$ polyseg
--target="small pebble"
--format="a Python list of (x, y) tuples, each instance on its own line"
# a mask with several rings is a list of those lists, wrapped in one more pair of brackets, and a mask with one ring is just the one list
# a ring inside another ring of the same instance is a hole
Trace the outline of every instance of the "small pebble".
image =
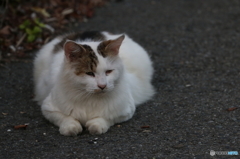
[(7, 132), (11, 132), (11, 129), (8, 129)]
[(183, 144), (179, 144), (177, 145), (171, 146), (176, 149), (180, 149), (184, 147), (184, 145)]
[(97, 138), (96, 138), (92, 141), (97, 141), (99, 139)]
[(122, 127), (120, 126), (122, 125), (117, 125), (118, 128)]
[(141, 132), (147, 133), (151, 132), (151, 130), (144, 130)]
[(237, 120), (237, 118), (233, 117), (231, 119), (236, 122)]

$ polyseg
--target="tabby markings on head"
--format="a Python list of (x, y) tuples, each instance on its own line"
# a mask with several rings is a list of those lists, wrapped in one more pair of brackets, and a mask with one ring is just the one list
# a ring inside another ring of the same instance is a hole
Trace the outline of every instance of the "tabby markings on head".
[(90, 46), (78, 44), (73, 41), (69, 40), (68, 39), (64, 45), (64, 49), (66, 60), (66, 64), (70, 66), (74, 69), (75, 74), (78, 75), (84, 74), (87, 72), (96, 72), (96, 68), (99, 61), (96, 55)]
[(96, 41), (101, 41), (105, 40), (105, 37), (101, 32), (97, 31), (86, 31), (88, 32), (83, 32), (73, 33), (69, 34), (64, 37), (63, 38), (60, 42), (56, 44), (53, 50), (53, 53), (58, 53), (62, 48), (63, 50), (63, 47), (64, 43), (68, 40), (76, 41), (78, 40), (83, 41), (87, 40)]
[(99, 44), (97, 48), (98, 53), (105, 58), (105, 56), (106, 58), (108, 54), (107, 53), (106, 49), (105, 49), (110, 42), (112, 40), (107, 40), (109, 41), (104, 41)]
[(75, 70), (75, 74), (78, 75), (83, 74), (87, 72), (96, 72), (96, 70), (98, 62), (99, 62), (97, 57), (94, 52), (91, 48), (90, 46), (86, 45), (82, 45), (82, 47), (86, 50), (80, 58), (78, 58), (78, 60), (74, 64)]

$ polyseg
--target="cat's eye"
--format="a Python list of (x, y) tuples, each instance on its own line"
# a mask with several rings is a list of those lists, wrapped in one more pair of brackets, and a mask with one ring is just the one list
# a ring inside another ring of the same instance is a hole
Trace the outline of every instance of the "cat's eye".
[(90, 76), (95, 77), (95, 74), (92, 72), (86, 72), (86, 74)]
[(105, 72), (107, 76), (109, 74), (114, 70), (108, 70)]

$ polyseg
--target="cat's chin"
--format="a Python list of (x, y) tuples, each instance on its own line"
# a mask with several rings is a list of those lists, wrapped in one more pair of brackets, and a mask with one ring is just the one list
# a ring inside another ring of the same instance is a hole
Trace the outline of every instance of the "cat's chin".
[(108, 90), (95, 89), (93, 93), (94, 94), (105, 94), (110, 91)]

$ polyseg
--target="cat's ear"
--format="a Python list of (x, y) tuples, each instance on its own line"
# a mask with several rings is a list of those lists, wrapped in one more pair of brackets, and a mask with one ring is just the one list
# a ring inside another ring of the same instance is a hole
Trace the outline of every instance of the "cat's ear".
[(64, 49), (65, 55), (68, 61), (69, 60), (71, 62), (76, 60), (82, 57), (85, 51), (86, 53), (86, 50), (81, 45), (69, 40), (67, 41), (66, 41), (64, 45)]
[(118, 55), (119, 51), (119, 49), (125, 37), (125, 35), (123, 35), (114, 40), (110, 40), (104, 41), (101, 43), (100, 44), (98, 47), (98, 51), (103, 57), (110, 56), (114, 56)]
[(119, 53), (119, 49), (125, 37), (125, 35), (123, 35), (114, 40), (110, 40), (107, 46), (106, 46), (105, 50), (108, 54), (109, 55), (117, 55)]

